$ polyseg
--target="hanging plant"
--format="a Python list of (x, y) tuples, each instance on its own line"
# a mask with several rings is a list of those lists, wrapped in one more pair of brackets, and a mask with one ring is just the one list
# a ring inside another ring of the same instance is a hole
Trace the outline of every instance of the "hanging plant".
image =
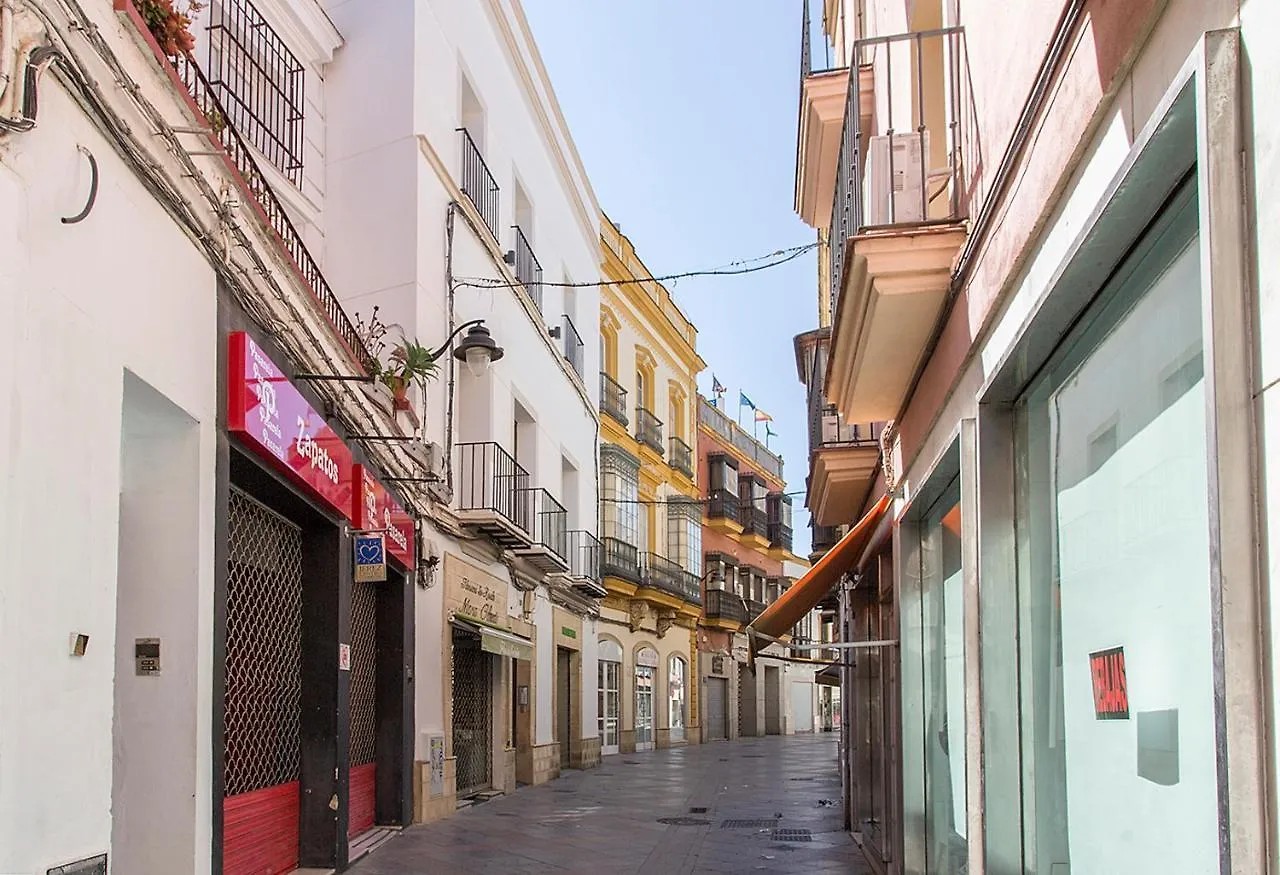
[(175, 57), (191, 53), (195, 47), (195, 38), (191, 31), (192, 17), (205, 6), (200, 0), (190, 0), (181, 9), (175, 4), (177, 0), (133, 0), (134, 5), (152, 35), (165, 55)]
[(392, 392), (397, 410), (409, 410), (408, 396), (408, 387), (417, 384), (425, 398), (428, 383), (437, 378), (439, 365), (429, 349), (402, 336), (401, 342), (395, 345), (384, 364), (383, 359), (388, 328), (381, 320), (378, 314), (379, 308), (375, 305), (367, 322), (357, 312), (356, 317), (356, 331), (371, 354), (370, 375), (388, 387)]

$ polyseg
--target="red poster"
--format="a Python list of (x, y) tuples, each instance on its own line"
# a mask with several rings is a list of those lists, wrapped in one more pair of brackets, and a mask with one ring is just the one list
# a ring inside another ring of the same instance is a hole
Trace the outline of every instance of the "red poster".
[(1100, 720), (1129, 720), (1129, 703), (1127, 693), (1127, 681), (1123, 646), (1089, 654), (1096, 718)]
[(415, 548), (413, 520), (391, 493), (374, 477), (367, 467), (357, 464), (355, 468), (354, 482), (361, 484), (360, 492), (356, 495), (351, 517), (356, 527), (362, 530), (385, 530), (384, 540), (387, 553), (401, 562), (406, 569), (412, 570), (415, 566)]
[(318, 412), (314, 410), (258, 345), (245, 332), (234, 332), (229, 337), (228, 428), (253, 450), (286, 473), (298, 486), (352, 520), (353, 458), (351, 452)]

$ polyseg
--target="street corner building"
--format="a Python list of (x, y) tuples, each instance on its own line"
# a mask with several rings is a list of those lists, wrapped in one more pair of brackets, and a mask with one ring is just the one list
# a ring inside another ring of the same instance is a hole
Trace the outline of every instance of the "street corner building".
[(583, 342), (599, 325), (600, 215), (519, 5), (220, 0), (183, 17), (132, 1), (0, 0), (0, 384), (0, 533), (12, 568), (0, 581), (4, 658), (0, 663), (0, 872), (287, 873), (301, 867), (340, 871), (398, 828), (600, 761), (597, 689), (602, 549), (597, 533), (599, 399), (597, 345)]
[(853, 1), (798, 4), (801, 65), (794, 207), (819, 237), (816, 328), (795, 338), (796, 364), (810, 404), (809, 506), (815, 564), (752, 629), (775, 637), (796, 613), (824, 603), (837, 626), (831, 680), (839, 685), (844, 820), (875, 870), (888, 873), (1148, 872), (1274, 872), (1275, 817), (1274, 636), (1267, 568), (1274, 568), (1276, 371), (1274, 206), (1269, 196), (1280, 179), (1272, 91), (1280, 66), (1267, 46), (1280, 21), (1269, 2), (973, 3)]

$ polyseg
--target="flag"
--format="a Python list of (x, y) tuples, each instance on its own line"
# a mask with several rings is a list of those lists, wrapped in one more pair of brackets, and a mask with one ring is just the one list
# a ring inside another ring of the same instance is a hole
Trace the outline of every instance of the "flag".
[(727, 391), (725, 386), (719, 382), (718, 378), (713, 373), (713, 382), (712, 391), (714, 395), (722, 395)]
[(753, 408), (755, 411), (754, 417), (756, 422), (772, 422), (772, 416), (761, 410)]
[(740, 391), (740, 407), (745, 406), (749, 407), (753, 410), (756, 410), (756, 406), (744, 393)]

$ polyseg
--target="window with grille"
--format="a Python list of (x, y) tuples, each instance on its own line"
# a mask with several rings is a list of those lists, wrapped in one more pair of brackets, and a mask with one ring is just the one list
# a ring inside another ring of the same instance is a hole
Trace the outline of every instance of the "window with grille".
[(737, 564), (733, 557), (725, 554), (712, 552), (705, 554), (703, 566), (708, 574), (713, 571), (718, 571), (723, 582), (719, 585), (715, 582), (713, 574), (708, 578), (708, 585), (712, 588), (718, 588), (728, 592), (736, 592), (736, 582)]
[(668, 539), (668, 558), (685, 570), (698, 576), (702, 575), (701, 531), (702, 517), (700, 504), (694, 500), (681, 497), (668, 498), (667, 509)]
[(732, 457), (722, 454), (713, 454), (709, 459), (710, 489), (714, 492), (726, 492), (736, 496), (738, 492), (739, 479), (736, 462)]
[(600, 492), (601, 496), (601, 532), (603, 537), (621, 540), (634, 546), (639, 546), (638, 489), (639, 462), (623, 450), (611, 445), (601, 446)]
[(305, 70), (301, 63), (257, 10), (248, 0), (215, 0), (210, 8), (209, 78), (218, 100), (229, 116), (226, 120), (293, 183), (300, 186), (302, 179), (304, 144)]

